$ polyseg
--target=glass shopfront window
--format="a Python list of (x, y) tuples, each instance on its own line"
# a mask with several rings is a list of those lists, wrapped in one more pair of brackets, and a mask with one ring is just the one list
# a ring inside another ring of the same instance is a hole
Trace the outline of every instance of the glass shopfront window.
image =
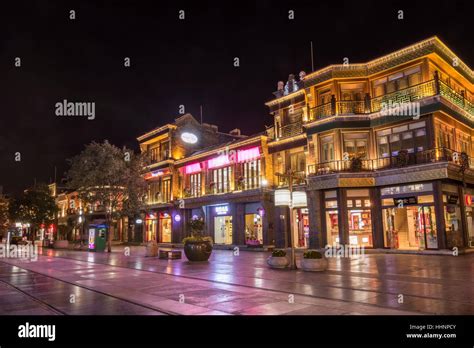
[(465, 189), (465, 193), (464, 197), (465, 205), (466, 220), (467, 236), (468, 240), (467, 241), (467, 246), (471, 248), (474, 248), (474, 190), (470, 189)]
[(464, 243), (461, 216), (461, 209), (459, 203), (459, 197), (457, 191), (457, 187), (452, 185), (443, 185), (443, 190), (447, 188), (452, 188), (452, 191), (456, 191), (456, 193), (452, 192), (443, 192), (444, 213), (445, 219), (445, 223), (447, 246), (450, 250), (454, 247), (462, 247)]
[(434, 197), (432, 193), (432, 184), (418, 184), (392, 187), (381, 189), (382, 199), (382, 214), (384, 233), (384, 246), (387, 248), (405, 250), (415, 250), (434, 249), (438, 248), (436, 228), (436, 219), (434, 205)]
[(349, 234), (349, 244), (353, 245), (371, 247), (373, 246), (372, 234), (371, 211), (371, 206), (368, 189), (359, 189), (357, 190), (347, 190), (347, 197), (348, 220)]
[(337, 195), (336, 191), (326, 191), (325, 194), (325, 205), (326, 233), (327, 245), (337, 245), (339, 242), (339, 235), (338, 214)]
[(160, 213), (159, 220), (159, 242), (162, 243), (171, 243), (172, 223), (171, 217), (170, 214), (166, 213)]
[(245, 233), (246, 245), (257, 246), (263, 245), (263, 220), (260, 215), (255, 213), (256, 214), (245, 214)]
[(227, 215), (225, 216), (218, 216), (214, 217), (214, 243), (219, 244), (225, 244), (229, 245), (232, 244), (232, 215)]

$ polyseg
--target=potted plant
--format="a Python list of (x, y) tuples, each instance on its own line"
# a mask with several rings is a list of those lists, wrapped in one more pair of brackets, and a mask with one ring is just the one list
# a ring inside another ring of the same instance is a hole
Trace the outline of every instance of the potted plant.
[(212, 238), (203, 236), (203, 232), (205, 224), (203, 218), (195, 217), (188, 222), (188, 225), (192, 232), (191, 236), (183, 239), (184, 249), (185, 254), (189, 261), (207, 261), (211, 255), (213, 247), (212, 242)]
[(328, 262), (321, 252), (314, 250), (309, 250), (305, 252), (304, 253), (302, 261), (302, 266), (303, 270), (308, 271), (324, 271), (326, 270), (328, 266)]
[(280, 269), (285, 268), (289, 266), (289, 261), (287, 257), (286, 256), (286, 251), (279, 249), (273, 251), (271, 256), (267, 259), (267, 263), (271, 268), (275, 268)]

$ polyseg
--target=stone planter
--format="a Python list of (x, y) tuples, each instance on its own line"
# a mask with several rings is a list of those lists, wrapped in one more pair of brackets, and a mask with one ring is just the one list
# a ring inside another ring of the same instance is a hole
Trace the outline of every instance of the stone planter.
[(58, 240), (54, 241), (54, 248), (57, 249), (64, 249), (69, 247), (69, 241), (67, 240)]
[(285, 256), (281, 257), (277, 257), (270, 256), (267, 260), (267, 264), (272, 268), (278, 269), (282, 269), (288, 267), (289, 265), (289, 261), (287, 257)]
[(302, 269), (305, 271), (323, 271), (327, 270), (328, 266), (328, 262), (326, 258), (317, 259), (313, 259), (303, 258), (301, 262)]
[(146, 257), (154, 257), (158, 256), (158, 245), (155, 241), (151, 241), (147, 243), (146, 248)]
[(184, 245), (184, 250), (185, 254), (189, 261), (195, 262), (204, 261), (208, 261), (213, 249), (212, 245), (210, 241), (186, 241)]

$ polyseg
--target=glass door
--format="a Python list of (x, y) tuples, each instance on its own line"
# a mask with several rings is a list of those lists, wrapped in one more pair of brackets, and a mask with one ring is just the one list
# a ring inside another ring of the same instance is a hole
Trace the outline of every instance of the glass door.
[(417, 209), (420, 215), (420, 231), (423, 235), (424, 243), (427, 249), (437, 249), (438, 247), (436, 225), (436, 221), (435, 214), (433, 206), (422, 206)]

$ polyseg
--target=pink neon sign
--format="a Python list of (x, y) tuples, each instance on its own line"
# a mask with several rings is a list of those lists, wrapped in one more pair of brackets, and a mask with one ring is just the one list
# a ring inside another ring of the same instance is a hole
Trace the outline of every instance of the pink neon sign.
[(200, 163), (192, 163), (194, 164), (190, 164), (186, 166), (185, 167), (185, 173), (187, 174), (191, 174), (196, 173), (201, 171), (201, 167)]
[(244, 150), (239, 150), (237, 153), (237, 160), (239, 163), (254, 160), (260, 158), (260, 152), (258, 147), (253, 147), (255, 148), (252, 148)]
[(230, 164), (230, 161), (228, 155), (221, 155), (221, 156), (208, 160), (208, 168), (214, 168), (224, 166)]

